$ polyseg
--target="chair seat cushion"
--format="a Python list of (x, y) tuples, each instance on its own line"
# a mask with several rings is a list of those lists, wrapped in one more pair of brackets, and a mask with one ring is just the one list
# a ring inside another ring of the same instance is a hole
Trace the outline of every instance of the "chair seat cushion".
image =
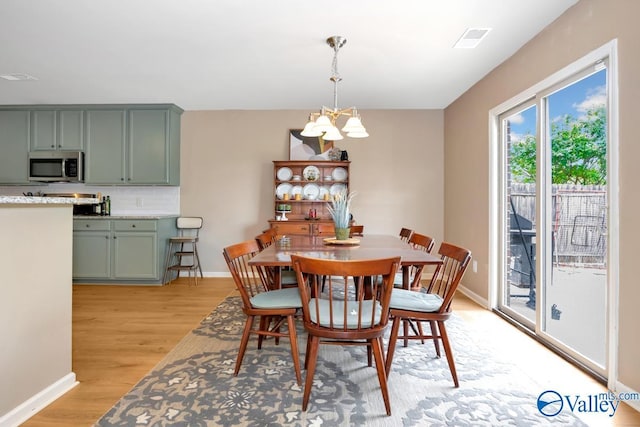
[[(316, 311), (316, 297), (309, 300), (310, 317), (311, 321), (324, 327), (331, 327), (331, 315), (330, 311), (331, 301), (324, 299), (317, 300), (319, 308), (319, 321)], [(348, 313), (346, 323), (346, 329), (354, 329), (358, 328), (358, 324), (359, 314), (358, 316), (359, 303), (355, 301), (348, 301), (346, 305)], [(344, 313), (345, 305), (344, 301), (333, 301), (333, 327), (341, 329), (345, 328), (344, 323)], [(371, 300), (361, 302), (362, 306), (361, 327), (371, 327), (372, 309), (373, 305)], [(379, 323), (381, 315), (381, 306), (377, 300), (375, 306), (374, 325)]]
[(295, 271), (291, 270), (285, 270), (281, 271), (281, 285), (296, 285), (297, 283), (297, 279)]
[(402, 289), (394, 288), (392, 292), (390, 304), (390, 309), (397, 309), (421, 312), (437, 312), (441, 307), (443, 299), (439, 295)]
[(271, 309), (276, 308), (301, 308), (302, 304), (298, 288), (289, 288), (285, 289), (275, 290), (260, 293), (254, 296), (250, 299), (252, 306), (255, 308)]

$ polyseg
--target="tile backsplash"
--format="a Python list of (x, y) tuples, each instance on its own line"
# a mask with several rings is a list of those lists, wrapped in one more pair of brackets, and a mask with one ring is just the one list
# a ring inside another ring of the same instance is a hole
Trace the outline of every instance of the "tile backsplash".
[(81, 184), (63, 183), (55, 183), (41, 186), (0, 186), (0, 195), (21, 195), (27, 192), (38, 193), (85, 193), (96, 194), (100, 192), (104, 196), (110, 196), (111, 202), (111, 215), (169, 215), (180, 214), (180, 187), (150, 186), (93, 186)]

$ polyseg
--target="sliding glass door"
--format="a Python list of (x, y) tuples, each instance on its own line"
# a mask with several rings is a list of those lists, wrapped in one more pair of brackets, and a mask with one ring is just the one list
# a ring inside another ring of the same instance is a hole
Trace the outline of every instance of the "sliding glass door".
[(537, 93), (528, 100), (502, 113), (498, 118), (500, 135), (502, 168), (500, 204), (501, 218), (500, 235), (501, 271), (498, 310), (534, 331), (540, 337), (600, 375), (605, 376), (607, 361), (607, 296), (608, 204), (607, 69), (604, 61), (598, 63)]

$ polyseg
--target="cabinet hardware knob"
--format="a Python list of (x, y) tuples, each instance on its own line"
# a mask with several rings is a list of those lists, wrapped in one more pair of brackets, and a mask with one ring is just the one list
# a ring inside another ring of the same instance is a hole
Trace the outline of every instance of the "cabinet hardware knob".
[(137, 226), (134, 224), (133, 223), (132, 228), (135, 228)]

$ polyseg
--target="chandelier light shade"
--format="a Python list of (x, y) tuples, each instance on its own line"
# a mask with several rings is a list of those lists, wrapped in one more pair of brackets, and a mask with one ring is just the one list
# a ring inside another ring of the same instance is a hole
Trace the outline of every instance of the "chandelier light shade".
[(330, 78), (334, 85), (334, 104), (333, 108), (323, 106), (319, 112), (310, 114), (308, 122), (301, 133), (302, 136), (309, 137), (323, 136), (323, 139), (330, 141), (342, 140), (343, 136), (336, 125), (336, 121), (342, 116), (349, 117), (342, 129), (348, 137), (355, 138), (364, 138), (369, 136), (355, 107), (351, 107), (343, 109), (338, 108), (338, 82), (342, 80), (338, 73), (337, 66), (337, 58), (339, 50), (346, 42), (346, 38), (339, 36), (333, 36), (326, 39), (327, 44), (334, 49), (334, 54), (332, 66), (332, 75)]

